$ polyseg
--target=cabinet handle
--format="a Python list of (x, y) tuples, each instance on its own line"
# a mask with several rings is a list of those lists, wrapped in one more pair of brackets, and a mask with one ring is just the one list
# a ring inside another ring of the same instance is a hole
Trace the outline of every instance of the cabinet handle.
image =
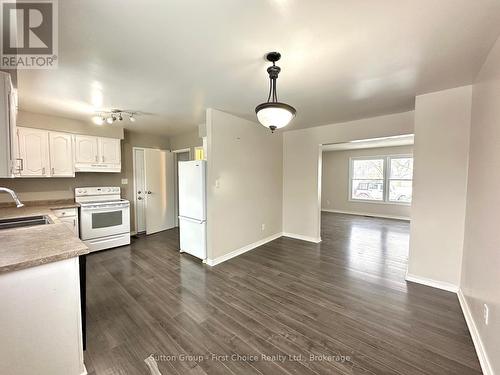
[(103, 155), (102, 158), (101, 157), (103, 164), (105, 162), (105, 158)]
[(16, 158), (16, 160), (20, 161), (20, 164), (18, 168), (18, 172), (20, 172), (24, 170), (24, 162), (22, 158)]
[(55, 170), (53, 166), (51, 169), (51, 174), (54, 175), (55, 174)]
[(73, 219), (73, 227), (76, 227), (76, 219)]
[(42, 169), (42, 175), (45, 175), (46, 171), (46, 169), (44, 166)]

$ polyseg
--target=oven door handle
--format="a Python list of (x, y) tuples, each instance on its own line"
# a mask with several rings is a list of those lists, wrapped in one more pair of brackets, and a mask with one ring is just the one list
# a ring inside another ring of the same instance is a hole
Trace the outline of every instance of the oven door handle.
[(85, 207), (81, 207), (81, 211), (87, 213), (99, 213), (108, 212), (123, 211), (129, 208), (128, 204), (127, 206), (113, 207), (105, 207), (97, 208)]

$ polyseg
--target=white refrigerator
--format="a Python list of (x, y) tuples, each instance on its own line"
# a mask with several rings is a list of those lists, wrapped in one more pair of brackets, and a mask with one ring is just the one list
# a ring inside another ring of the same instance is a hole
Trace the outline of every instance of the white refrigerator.
[(180, 242), (180, 251), (188, 253), (203, 260), (207, 259), (206, 258), (206, 161), (202, 160), (184, 161), (178, 163), (178, 180), (179, 202), (179, 220)]

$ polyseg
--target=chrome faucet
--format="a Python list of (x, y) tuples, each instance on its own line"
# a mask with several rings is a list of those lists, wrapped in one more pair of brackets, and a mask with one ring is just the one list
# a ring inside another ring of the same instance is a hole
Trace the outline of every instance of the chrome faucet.
[(2, 187), (0, 187), (0, 191), (6, 192), (10, 194), (12, 198), (15, 202), (17, 206), (17, 208), (20, 208), (24, 206), (23, 202), (22, 204), (21, 202), (14, 191), (8, 188)]

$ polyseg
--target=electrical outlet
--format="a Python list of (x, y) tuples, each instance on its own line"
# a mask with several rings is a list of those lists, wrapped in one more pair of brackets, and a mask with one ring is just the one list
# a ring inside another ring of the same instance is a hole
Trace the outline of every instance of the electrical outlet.
[(489, 309), (487, 304), (485, 304), (483, 305), (483, 309), (484, 321), (485, 325), (488, 325), (489, 321)]
[(261, 226), (261, 230), (264, 231), (265, 231), (265, 224), (262, 224)]

